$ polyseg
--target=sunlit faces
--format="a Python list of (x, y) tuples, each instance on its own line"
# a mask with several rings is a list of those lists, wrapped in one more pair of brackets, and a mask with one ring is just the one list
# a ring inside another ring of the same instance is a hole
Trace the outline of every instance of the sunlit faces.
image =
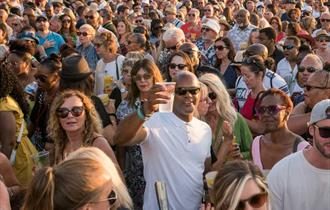
[(257, 74), (256, 74), (250, 70), (250, 68), (248, 66), (242, 65), (240, 69), (244, 80), (248, 88), (251, 89), (252, 89), (259, 85), (258, 84), (262, 83), (263, 79), (262, 76), (262, 72), (260, 72)]
[(327, 76), (329, 77), (325, 78), (320, 78), (320, 76), (316, 76), (315, 74), (312, 74), (308, 79), (305, 86), (304, 99), (305, 104), (309, 107), (311, 108), (314, 107), (315, 104), (324, 99), (328, 98), (330, 90), (329, 88), (324, 88), (324, 86), (326, 83), (325, 81), (329, 79), (330, 79), (328, 74)]
[(204, 13), (205, 17), (209, 18), (213, 18), (212, 17), (214, 14), (214, 9), (212, 5), (206, 5), (204, 8)]
[(236, 23), (237, 23), (239, 27), (243, 27), (247, 26), (249, 22), (248, 17), (249, 19), (249, 16), (247, 12), (248, 11), (244, 11), (242, 10), (238, 12), (235, 17)]
[(184, 59), (182, 57), (178, 56), (174, 56), (170, 62), (169, 67), (169, 73), (171, 78), (174, 79), (175, 79), (177, 74), (178, 74), (179, 71), (183, 71), (183, 70), (187, 71), (188, 69), (187, 64), (186, 64)]
[(73, 132), (81, 130), (83, 130), (85, 125), (86, 117), (85, 109), (80, 115), (75, 117), (72, 112), (73, 108), (78, 107), (84, 107), (84, 105), (82, 101), (79, 97), (75, 96), (72, 96), (64, 100), (64, 103), (60, 106), (60, 110), (62, 108), (67, 108), (65, 109), (71, 110), (65, 118), (61, 118), (59, 117), (60, 124), (64, 131), (69, 132)]
[(329, 41), (330, 43), (330, 38), (326, 36), (320, 36), (316, 38), (316, 43), (318, 48), (321, 49), (327, 49), (328, 47)]
[(140, 69), (137, 73), (137, 74), (132, 77), (134, 82), (136, 83), (136, 85), (140, 92), (146, 92), (150, 90), (150, 89), (153, 85), (153, 75), (152, 75), (143, 69)]
[(283, 49), (284, 55), (285, 56), (287, 60), (294, 60), (297, 56), (299, 51), (298, 51), (297, 47), (294, 42), (294, 40), (288, 39), (286, 39), (283, 45)]
[[(330, 159), (330, 139), (329, 135), (330, 131), (330, 119), (327, 119), (320, 121), (309, 127), (309, 133), (313, 136), (314, 144), (314, 145), (321, 154), (324, 157)], [(328, 109), (327, 114), (330, 115), (330, 109)]]
[(13, 71), (17, 76), (26, 75), (29, 73), (30, 68), (28, 63), (23, 61), (21, 58), (21, 57), (14, 53), (10, 53), (7, 58), (7, 62), (9, 66), (9, 69)]
[(88, 28), (84, 27), (80, 27), (79, 32), (78, 30), (77, 34), (79, 38), (79, 40), (81, 44), (85, 44), (91, 42), (92, 40), (92, 33)]
[(121, 35), (125, 34), (127, 31), (127, 29), (125, 23), (121, 21), (122, 22), (118, 22), (117, 29), (118, 34)]

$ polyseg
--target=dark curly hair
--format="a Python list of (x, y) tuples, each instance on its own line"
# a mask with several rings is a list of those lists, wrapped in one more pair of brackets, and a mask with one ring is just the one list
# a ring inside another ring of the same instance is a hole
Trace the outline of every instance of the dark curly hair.
[(29, 112), (29, 106), (25, 99), (24, 94), (23, 88), (21, 84), (15, 74), (7, 68), (7, 65), (5, 61), (1, 63), (0, 68), (0, 99), (9, 96), (16, 100), (16, 101), (19, 105), (25, 117), (27, 117)]

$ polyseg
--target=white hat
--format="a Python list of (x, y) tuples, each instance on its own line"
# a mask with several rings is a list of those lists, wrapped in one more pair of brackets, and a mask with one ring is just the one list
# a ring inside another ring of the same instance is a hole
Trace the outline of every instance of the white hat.
[(330, 99), (326, 99), (319, 102), (313, 107), (311, 114), (309, 125), (316, 123), (322, 120), (329, 119), (330, 119)]
[(212, 19), (205, 19), (205, 21), (202, 25), (203, 28), (204, 26), (209, 28), (214, 31), (218, 34), (220, 31), (220, 26), (218, 22), (216, 20)]

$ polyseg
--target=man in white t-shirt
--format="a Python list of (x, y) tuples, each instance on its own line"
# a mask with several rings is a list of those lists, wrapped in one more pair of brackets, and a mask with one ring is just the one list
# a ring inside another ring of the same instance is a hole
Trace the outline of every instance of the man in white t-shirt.
[(329, 209), (330, 205), (329, 197), (330, 199), (330, 99), (326, 99), (316, 104), (312, 111), (309, 123), (309, 132), (313, 137), (314, 146), (291, 155), (285, 158), (276, 164), (268, 175), (268, 182), (271, 193), (271, 202), (273, 210), (312, 210), (310, 209), (324, 210)]
[(162, 112), (154, 113), (160, 103), (164, 105), (170, 98), (164, 86), (157, 84), (153, 86), (149, 92), (147, 99), (142, 104), (133, 114), (125, 118), (119, 125), (116, 134), (114, 138), (114, 142), (119, 145), (129, 145), (140, 144), (141, 148), (144, 167), (144, 175), (146, 182), (146, 187), (144, 197), (144, 210), (159, 209), (154, 185), (156, 181), (164, 181), (166, 185), (169, 209), (178, 210), (176, 209), (194, 210), (199, 209), (201, 202), (203, 190), (203, 173), (209, 160), (212, 134), (209, 126), (205, 123), (193, 117), (193, 114), (199, 100), (200, 85), (198, 80), (195, 75), (184, 70), (177, 75), (173, 108), (173, 112), (166, 113)]

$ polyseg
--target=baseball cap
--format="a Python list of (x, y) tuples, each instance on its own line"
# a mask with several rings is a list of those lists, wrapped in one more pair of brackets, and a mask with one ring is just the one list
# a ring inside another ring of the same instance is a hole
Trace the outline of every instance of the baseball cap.
[(19, 33), (17, 36), (18, 39), (32, 41), (36, 42), (36, 44), (39, 44), (39, 40), (35, 35), (34, 33), (26, 31)]
[(204, 23), (203, 22), (202, 27), (206, 27), (209, 28), (214, 31), (218, 34), (220, 31), (220, 26), (218, 22), (216, 20), (212, 19), (206, 19)]
[(329, 119), (330, 119), (330, 99), (326, 99), (319, 102), (314, 106), (312, 110), (310, 119), (309, 124), (310, 125), (318, 122), (322, 120)]
[(47, 16), (42, 14), (43, 15), (39, 15), (36, 19), (36, 21), (40, 20), (41, 19), (48, 20)]

